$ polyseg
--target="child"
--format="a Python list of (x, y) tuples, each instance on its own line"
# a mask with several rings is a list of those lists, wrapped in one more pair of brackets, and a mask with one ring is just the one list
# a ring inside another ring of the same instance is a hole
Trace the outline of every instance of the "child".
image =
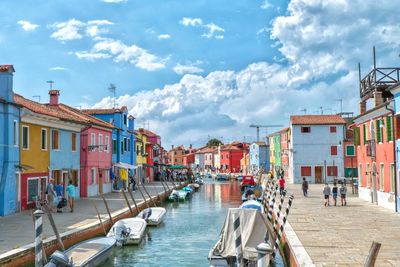
[(340, 189), (341, 201), (341, 205), (347, 206), (346, 196), (347, 192), (347, 189), (344, 183), (343, 182)]
[(334, 202), (334, 206), (338, 205), (337, 204), (337, 202), (338, 188), (336, 182), (334, 182), (332, 189), (332, 194)]
[(326, 183), (324, 188), (323, 191), (324, 196), (325, 200), (325, 207), (328, 206), (330, 206), (329, 199), (329, 197), (331, 193), (331, 189), (328, 184), (329, 183)]

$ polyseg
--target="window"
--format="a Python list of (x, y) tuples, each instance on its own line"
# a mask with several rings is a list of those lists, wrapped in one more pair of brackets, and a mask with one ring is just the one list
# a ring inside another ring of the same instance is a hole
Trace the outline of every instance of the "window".
[(336, 126), (330, 126), (330, 133), (336, 133)]
[(355, 149), (354, 145), (347, 145), (346, 148), (346, 156), (355, 156)]
[(39, 194), (39, 180), (38, 178), (34, 178), (32, 179), (28, 179), (27, 186), (27, 202), (29, 203), (33, 201), (34, 200), (33, 198), (38, 196)]
[(130, 153), (131, 149), (131, 142), (129, 141), (131, 141), (128, 137), (127, 142), (127, 151), (129, 151)]
[(222, 153), (221, 155), (221, 159), (223, 159), (224, 158)]
[(226, 157), (226, 159), (229, 159), (229, 154), (227, 154)]
[(331, 155), (337, 155), (337, 146), (331, 146)]
[(41, 132), (41, 150), (47, 150), (47, 129), (43, 129), (42, 127)]
[(379, 177), (380, 179), (379, 178), (380, 190), (383, 191), (384, 191), (384, 163), (380, 163), (380, 170)]
[(71, 146), (72, 151), (76, 151), (77, 149), (77, 143), (76, 145), (77, 138), (76, 140), (77, 135), (76, 133), (72, 133), (71, 136), (71, 144), (72, 148)]
[(393, 117), (386, 117), (386, 129), (387, 141), (393, 141), (393, 126), (392, 128), (393, 122)]
[(91, 135), (91, 142), (90, 143), (93, 148), (92, 150), (95, 150), (94, 146), (96, 145), (96, 136), (93, 132)]
[(124, 141), (121, 141), (121, 154), (125, 153), (124, 152)]
[(142, 144), (141, 149), (141, 155), (143, 156), (145, 154), (144, 150), (144, 146)]
[(75, 187), (78, 187), (79, 183), (78, 170), (73, 170), (72, 169), (71, 174), (72, 181)]
[(123, 139), (123, 151), (127, 151), (127, 139), (125, 136)]
[(377, 119), (375, 124), (376, 128), (376, 139), (377, 143), (382, 143), (383, 141), (383, 130), (382, 132), (383, 126), (382, 121), (379, 119)]
[(301, 133), (310, 133), (311, 131), (311, 127), (301, 127)]
[(137, 144), (136, 149), (136, 154), (138, 157), (139, 153), (139, 146)]
[(105, 170), (104, 173), (105, 174), (104, 177), (104, 183), (109, 183), (110, 181), (110, 175), (109, 170)]
[(359, 184), (358, 182), (359, 186), (361, 186), (362, 172), (362, 165), (360, 162), (358, 170), (358, 178)]
[(311, 166), (301, 166), (301, 176), (311, 176)]
[(90, 184), (95, 184), (96, 178), (96, 170), (97, 169), (93, 168), (91, 170), (90, 180)]
[(27, 126), (22, 126), (22, 148), (26, 150), (30, 149), (29, 148), (29, 127)]
[(354, 141), (353, 139), (354, 145), (359, 146), (360, 144), (360, 127), (355, 127), (354, 130)]
[(124, 114), (124, 119), (123, 117), (124, 123), (124, 125), (127, 125), (127, 116), (128, 115)]
[(338, 176), (338, 171), (337, 166), (327, 166), (327, 176), (336, 176), (334, 177)]
[(113, 139), (112, 142), (112, 154), (117, 154), (117, 149), (118, 143), (117, 145), (117, 140)]
[(59, 131), (53, 129), (52, 132), (52, 149), (54, 150), (58, 150), (60, 149), (59, 142)]
[(99, 134), (99, 141), (98, 146), (99, 144), (98, 148), (99, 146), (99, 152), (102, 152), (103, 148), (102, 149), (103, 143), (103, 135)]
[(105, 136), (105, 149), (104, 149), (108, 154), (109, 150), (109, 136)]
[(14, 146), (18, 146), (18, 122), (15, 120), (14, 119), (13, 126), (13, 144)]
[(367, 128), (365, 123), (364, 125), (363, 123), (363, 144), (367, 144), (367, 133), (366, 128)]
[(395, 166), (392, 162), (390, 165), (390, 192), (395, 192)]
[(370, 186), (370, 165), (368, 162), (366, 165), (366, 182), (368, 189)]

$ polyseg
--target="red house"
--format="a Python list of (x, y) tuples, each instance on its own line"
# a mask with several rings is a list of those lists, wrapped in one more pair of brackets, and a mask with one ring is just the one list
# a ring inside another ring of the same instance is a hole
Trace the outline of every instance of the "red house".
[(222, 146), (220, 150), (220, 160), (221, 172), (226, 173), (239, 173), (240, 171), (240, 162), (243, 157), (244, 153), (248, 153), (247, 145), (243, 143), (238, 142), (234, 142), (234, 143)]

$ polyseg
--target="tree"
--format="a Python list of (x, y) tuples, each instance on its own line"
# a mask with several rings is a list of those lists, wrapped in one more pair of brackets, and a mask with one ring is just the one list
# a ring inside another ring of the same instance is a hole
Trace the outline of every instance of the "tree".
[(213, 138), (209, 140), (206, 145), (209, 147), (223, 145), (222, 141), (218, 140), (220, 139)]

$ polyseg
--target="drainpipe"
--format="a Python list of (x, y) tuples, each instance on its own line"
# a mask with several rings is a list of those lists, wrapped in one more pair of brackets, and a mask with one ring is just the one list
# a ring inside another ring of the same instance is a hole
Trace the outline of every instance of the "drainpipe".
[(396, 128), (394, 124), (395, 120), (395, 110), (391, 108), (388, 108), (389, 104), (385, 106), (386, 110), (387, 110), (391, 112), (393, 119), (392, 127), (393, 131), (393, 154), (394, 158), (395, 174), (395, 212), (398, 212), (398, 193), (397, 176), (397, 171), (396, 148), (396, 139), (395, 141), (396, 133)]

